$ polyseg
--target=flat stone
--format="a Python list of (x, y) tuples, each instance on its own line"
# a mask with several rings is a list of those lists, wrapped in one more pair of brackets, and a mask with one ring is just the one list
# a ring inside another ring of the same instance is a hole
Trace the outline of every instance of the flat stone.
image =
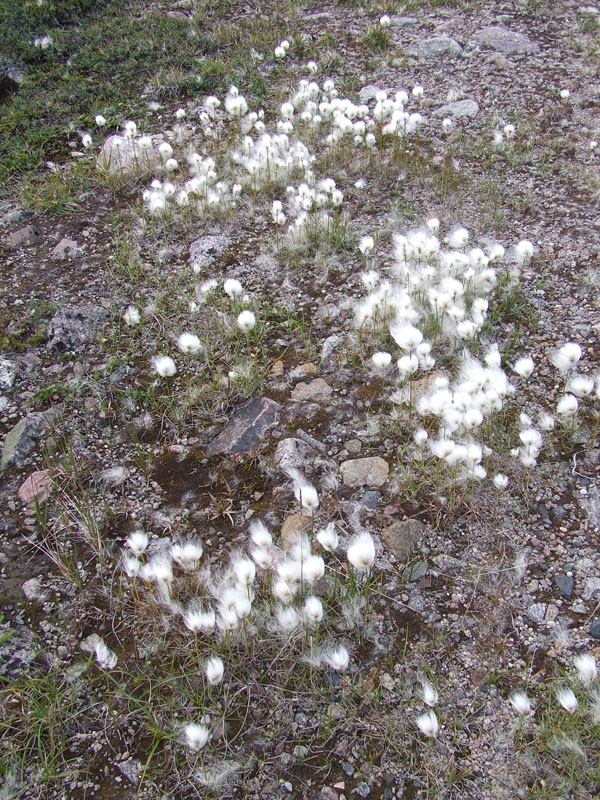
[(587, 498), (584, 498), (580, 501), (583, 508), (586, 512), (591, 525), (595, 527), (600, 527), (600, 487), (594, 484), (590, 487)]
[(359, 505), (360, 505), (371, 510), (376, 510), (381, 503), (383, 498), (382, 494), (375, 490), (369, 490), (364, 492), (359, 501)]
[(152, 147), (148, 149), (141, 149), (135, 139), (115, 134), (108, 137), (102, 147), (97, 159), (96, 166), (99, 171), (111, 177), (119, 177), (123, 178), (147, 172), (154, 172), (161, 163), (161, 157), (158, 148), (160, 142), (153, 141)]
[(306, 441), (291, 437), (281, 440), (278, 444), (275, 451), (273, 459), (276, 466), (282, 471), (292, 468), (298, 469), (302, 467), (308, 454), (313, 449)]
[(289, 551), (296, 543), (299, 535), (311, 527), (312, 517), (297, 512), (287, 517), (284, 522), (281, 531), (281, 541), (284, 548)]
[(591, 6), (583, 6), (578, 9), (578, 13), (584, 16), (595, 17), (600, 15), (600, 11), (597, 7)]
[(320, 357), (321, 361), (321, 368), (327, 371), (332, 371), (337, 368), (339, 361), (339, 352), (344, 346), (346, 340), (341, 334), (333, 334), (326, 338), (322, 344)]
[(426, 535), (428, 530), (426, 525), (420, 521), (415, 519), (410, 519), (403, 521), (398, 521), (383, 530), (381, 534), (382, 541), (388, 548), (401, 562), (405, 563), (409, 561), (420, 543)]
[(4, 444), (0, 464), (0, 471), (15, 466), (19, 467), (34, 448), (37, 440), (41, 439), (49, 427), (60, 415), (64, 409), (64, 405), (60, 404), (44, 412), (33, 413), (22, 419), (7, 433)]
[(469, 40), (467, 44), (470, 48), (480, 47), (492, 49), (500, 52), (505, 55), (516, 54), (523, 54), (530, 55), (540, 53), (540, 46), (524, 34), (512, 31), (502, 26), (490, 26), (481, 29), (474, 34)]
[(47, 594), (43, 588), (41, 582), (38, 578), (31, 578), (23, 583), (21, 588), (26, 599), (31, 602), (42, 602), (47, 598)]
[(292, 380), (304, 377), (311, 377), (317, 375), (318, 369), (314, 363), (310, 362), (306, 362), (291, 370), (289, 377)]
[(33, 663), (40, 645), (30, 630), (24, 624), (16, 625), (11, 619), (11, 622), (0, 622), (0, 675), (10, 680), (16, 680), (24, 675), (31, 676)]
[(418, 18), (411, 16), (399, 16), (395, 15), (390, 17), (390, 27), (395, 27), (400, 28), (409, 27), (418, 24)]
[(282, 377), (284, 374), (284, 362), (281, 360), (276, 360), (273, 365), (270, 372), (273, 377)]
[(189, 264), (193, 271), (197, 273), (205, 269), (219, 259), (226, 251), (232, 243), (231, 238), (224, 234), (218, 234), (204, 236), (192, 242), (190, 246)]
[(474, 100), (467, 99), (448, 104), (447, 104), (437, 109), (433, 115), (446, 117), (450, 116), (456, 119), (465, 118), (474, 118), (479, 111), (479, 106)]
[(374, 99), (379, 91), (381, 91), (381, 88), (371, 84), (369, 84), (361, 89), (359, 93), (359, 100), (361, 104), (365, 104)]
[(387, 462), (379, 456), (347, 460), (340, 465), (341, 472), (344, 485), (353, 488), (357, 488), (365, 486), (376, 487), (382, 486), (387, 480), (389, 473), (389, 466)]
[(299, 402), (311, 401), (312, 402), (326, 402), (331, 397), (332, 389), (324, 379), (317, 378), (309, 382), (302, 382), (296, 385), (291, 394), (292, 400)]
[(40, 470), (32, 473), (21, 485), (18, 490), (18, 497), (22, 504), (26, 505), (31, 508), (35, 508), (36, 505), (41, 506), (46, 502), (52, 491), (53, 485), (48, 470)]
[(595, 639), (600, 639), (600, 619), (596, 619), (598, 620), (594, 620), (590, 626), (589, 633), (590, 636)]
[(428, 571), (428, 567), (426, 563), (421, 561), (419, 561), (405, 568), (403, 572), (403, 577), (406, 582), (415, 582), (425, 577)]
[(585, 579), (582, 591), (581, 596), (584, 601), (588, 601), (594, 598), (600, 597), (600, 578), (592, 576)]
[(544, 620), (546, 615), (547, 605), (546, 603), (533, 603), (527, 610), (527, 614), (531, 620), (539, 624), (541, 624)]
[(49, 349), (56, 352), (75, 352), (90, 344), (96, 340), (99, 329), (108, 322), (109, 314), (101, 307), (91, 304), (82, 304), (60, 309), (54, 316), (49, 324), (48, 333), (50, 340), (48, 344)]
[(426, 60), (448, 57), (453, 58), (459, 57), (462, 53), (462, 48), (457, 41), (449, 37), (434, 37), (414, 43), (406, 49), (406, 54), (419, 59)]
[(208, 457), (216, 455), (230, 455), (250, 452), (254, 450), (269, 428), (276, 423), (281, 406), (273, 400), (264, 397), (249, 400), (236, 409), (223, 429), (209, 444), (206, 451)]
[(8, 249), (16, 249), (22, 246), (33, 244), (38, 237), (39, 233), (38, 229), (32, 225), (28, 225), (15, 231), (6, 237), (5, 244)]
[(18, 371), (18, 367), (16, 363), (8, 359), (0, 359), (0, 391), (8, 391), (13, 387)]
[(83, 252), (83, 248), (78, 243), (72, 239), (65, 237), (54, 247), (51, 253), (51, 258), (62, 260), (75, 258), (81, 256)]
[(129, 476), (129, 470), (123, 466), (116, 466), (103, 470), (100, 474), (99, 479), (104, 486), (108, 488), (110, 487), (115, 488), (122, 485), (126, 481)]
[(344, 443), (344, 447), (350, 454), (357, 455), (361, 452), (362, 448), (362, 442), (358, 439), (350, 439)]
[(562, 598), (566, 600), (571, 600), (573, 595), (574, 587), (574, 577), (561, 573), (554, 576), (554, 582)]

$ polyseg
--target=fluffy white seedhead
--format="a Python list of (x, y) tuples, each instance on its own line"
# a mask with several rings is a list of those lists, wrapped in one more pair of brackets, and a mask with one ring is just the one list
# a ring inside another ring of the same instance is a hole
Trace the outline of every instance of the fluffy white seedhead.
[(272, 546), (272, 536), (262, 521), (256, 520), (250, 524), (250, 537), (253, 543), (259, 548), (266, 549)]
[(322, 602), (317, 596), (310, 596), (306, 598), (303, 609), (303, 615), (305, 620), (312, 625), (318, 624), (323, 619), (323, 607)]
[(594, 388), (594, 379), (588, 376), (578, 375), (572, 377), (569, 381), (566, 390), (579, 398), (583, 398), (589, 396), (592, 392)]
[(198, 353), (201, 351), (202, 347), (200, 340), (196, 335), (188, 332), (184, 332), (177, 338), (177, 344), (180, 350), (184, 353), (193, 355)]
[(434, 711), (431, 710), (416, 718), (415, 722), (420, 731), (426, 736), (431, 738), (435, 738), (439, 730), (439, 725), (437, 717)]
[(106, 125), (106, 120), (104, 116), (100, 114), (99, 114), (95, 116), (95, 122), (98, 127), (102, 127)]
[(154, 368), (160, 377), (172, 377), (176, 372), (176, 365), (172, 358), (168, 356), (157, 356), (153, 361)]
[(421, 680), (423, 701), (424, 701), (426, 705), (433, 707), (438, 703), (438, 693), (436, 688), (429, 681), (425, 680)]
[(298, 487), (298, 496), (302, 507), (311, 512), (314, 512), (319, 506), (319, 499), (317, 491), (314, 486), (308, 483), (304, 483), (302, 486)]
[(597, 676), (597, 667), (594, 657), (590, 654), (582, 654), (582, 655), (575, 657), (573, 662), (578, 674), (578, 676), (582, 683), (588, 688)]
[(569, 688), (565, 687), (557, 690), (556, 695), (557, 700), (562, 707), (570, 713), (574, 713), (578, 706), (578, 702), (574, 692)]
[(374, 247), (374, 240), (372, 236), (365, 236), (360, 239), (359, 245), (359, 249), (362, 254), (366, 255), (372, 251)]
[(509, 697), (509, 701), (517, 713), (521, 715), (524, 715), (529, 713), (531, 709), (531, 703), (526, 693), (524, 692), (514, 692)]
[(94, 652), (98, 663), (101, 668), (111, 670), (116, 666), (118, 659), (115, 653), (109, 649), (101, 638), (96, 644), (94, 648)]
[(127, 538), (126, 543), (127, 545), (136, 556), (143, 554), (147, 549), (149, 540), (147, 535), (142, 531), (136, 531)]
[(278, 626), (281, 631), (285, 633), (289, 633), (296, 629), (300, 625), (301, 619), (297, 610), (292, 606), (286, 606), (277, 607), (275, 614)]
[(338, 548), (339, 538), (337, 533), (335, 530), (335, 524), (331, 521), (327, 526), (319, 531), (316, 536), (317, 540), (326, 551), (333, 552)]
[(327, 664), (332, 670), (339, 672), (345, 672), (349, 664), (349, 654), (347, 649), (343, 645), (339, 645), (338, 647), (327, 650), (323, 653), (322, 658), (323, 662)]
[(239, 314), (237, 318), (237, 325), (240, 330), (245, 333), (249, 332), (255, 327), (256, 323), (256, 318), (253, 312), (246, 309)]
[(224, 292), (233, 300), (234, 298), (238, 297), (242, 294), (243, 290), (241, 283), (235, 279), (231, 278), (224, 281), (223, 288)]
[(357, 571), (369, 571), (375, 559), (375, 548), (374, 541), (370, 533), (366, 532), (362, 532), (353, 537), (347, 549), (347, 556), (348, 560)]
[(550, 355), (551, 361), (556, 368), (563, 374), (567, 372), (577, 364), (581, 357), (581, 347), (576, 343), (567, 343)]
[(196, 569), (199, 561), (203, 553), (203, 544), (198, 540), (191, 540), (180, 544), (172, 545), (170, 552), (173, 559), (186, 571)]
[(254, 563), (251, 559), (237, 555), (232, 558), (232, 567), (237, 581), (244, 586), (249, 586), (254, 582), (256, 572)]
[(123, 315), (123, 319), (126, 325), (132, 327), (137, 325), (140, 323), (141, 319), (140, 313), (136, 306), (130, 305), (127, 309)]
[(373, 354), (372, 359), (374, 365), (378, 370), (383, 370), (389, 366), (391, 362), (391, 354), (387, 352), (379, 351)]
[(224, 673), (224, 665), (222, 660), (217, 656), (208, 659), (205, 665), (205, 674), (208, 681), (211, 685), (217, 685), (222, 681)]
[(322, 557), (315, 555), (310, 555), (303, 561), (302, 570), (302, 577), (310, 584), (314, 583), (324, 575), (325, 567), (324, 561)]
[(493, 480), (495, 487), (499, 490), (504, 490), (508, 485), (509, 480), (507, 476), (503, 474), (499, 473), (494, 476)]
[(209, 728), (205, 725), (190, 723), (184, 727), (184, 735), (186, 744), (192, 751), (196, 752), (203, 748), (207, 743), (210, 737), (210, 733)]
[(514, 366), (514, 370), (517, 374), (526, 379), (532, 374), (534, 367), (534, 363), (531, 357), (524, 357), (516, 361)]
[(573, 394), (566, 394), (557, 402), (556, 411), (560, 416), (568, 417), (576, 415), (578, 410), (578, 400)]

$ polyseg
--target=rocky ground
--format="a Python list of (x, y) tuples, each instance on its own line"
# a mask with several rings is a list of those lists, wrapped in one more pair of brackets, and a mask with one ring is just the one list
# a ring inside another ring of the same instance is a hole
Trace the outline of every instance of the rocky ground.
[[(510, 489), (500, 497), (485, 485), (452, 508), (407, 476), (409, 441), (385, 417), (380, 378), (357, 351), (352, 306), (361, 294), (359, 236), (376, 235), (378, 265), (385, 275), (392, 257), (391, 236), (438, 216), (445, 230), (460, 222), (481, 245), (496, 239), (507, 247), (526, 237), (536, 246), (513, 306), (499, 304), (493, 335), (509, 360), (530, 352), (537, 366), (524, 394), (528, 413), (553, 406), (561, 388), (548, 354), (565, 340), (581, 344), (583, 372), (598, 373), (598, 198), (598, 95), (600, 8), (569, 2), (481, 3), (421, 4), (394, 8), (382, 45), (364, 35), (377, 28), (380, 14), (352, 3), (309, 3), (290, 19), (292, 54), (280, 82), (293, 87), (299, 67), (310, 57), (319, 62), (318, 80), (333, 75), (348, 96), (368, 102), (378, 89), (425, 87), (420, 112), (435, 123), (424, 134), (428, 168), (374, 165), (359, 157), (331, 167), (347, 203), (354, 246), (294, 258), (275, 249), (269, 209), (244, 208), (226, 219), (138, 231), (142, 185), (116, 188), (96, 173), (94, 154), (86, 188), (68, 214), (41, 213), (22, 204), (17, 192), (4, 192), (0, 209), (2, 356), (0, 364), (2, 471), (0, 666), (4, 797), (193, 797), (422, 798), (594, 798), (600, 793), (599, 723), (548, 716), (556, 683), (572, 673), (574, 654), (600, 655), (600, 449), (593, 437), (596, 409), (572, 436), (559, 437), (530, 472), (512, 467)], [(231, 686), (253, 685), (256, 693), (234, 691), (214, 707), (213, 749), (206, 765), (188, 761), (167, 718), (187, 721), (197, 686), (186, 673), (187, 692), (170, 684), (142, 640), (172, 636), (180, 661), (184, 638), (159, 617), (137, 616), (119, 569), (123, 543), (138, 524), (160, 541), (199, 534), (212, 563), (246, 542), (248, 519), (259, 516), (283, 539), (311, 522), (299, 513), (285, 468), (298, 467), (320, 492), (319, 524), (334, 520), (345, 535), (366, 527), (376, 539), (377, 565), (369, 630), (358, 635), (346, 620), (335, 627), (351, 648), (350, 670), (294, 680), (294, 663), (262, 662), (258, 646)], [(250, 345), (258, 373), (248, 385), (186, 405), (177, 399), (190, 393), (184, 377), (155, 397), (150, 359), (178, 330), (164, 299), (179, 293), (187, 305), (195, 262), (200, 278), (238, 278), (268, 320), (263, 340)], [(86, 641), (100, 633), (118, 654), (127, 701), (91, 662)], [(424, 741), (413, 721), (423, 708), (418, 688), (426, 673), (440, 692), (438, 738)], [(129, 303), (158, 307), (148, 333), (134, 334), (121, 321)], [(519, 719), (506, 698), (520, 688), (534, 697), (534, 711)], [(494, 151), (493, 132), (510, 122), (516, 126), (515, 146)], [(167, 102), (147, 123), (164, 131), (180, 101)], [(449, 115), (456, 124), (451, 146), (445, 143), (440, 121)], [(192, 2), (160, 7), (191, 18)], [(561, 745), (548, 744), (550, 727), (565, 733)], [(450, 152), (448, 176), (435, 154)], [(268, 78), (272, 56), (256, 64)]]

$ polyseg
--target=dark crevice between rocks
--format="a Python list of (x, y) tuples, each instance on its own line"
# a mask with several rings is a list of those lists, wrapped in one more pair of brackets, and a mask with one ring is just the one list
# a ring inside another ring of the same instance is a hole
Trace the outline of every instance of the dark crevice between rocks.
[(0, 76), (0, 105), (10, 102), (12, 98), (19, 90), (19, 83), (7, 75), (5, 74)]

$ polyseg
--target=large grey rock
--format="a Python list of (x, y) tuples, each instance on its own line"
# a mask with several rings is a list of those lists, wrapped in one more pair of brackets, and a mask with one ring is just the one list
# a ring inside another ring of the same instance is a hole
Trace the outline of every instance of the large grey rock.
[(113, 178), (125, 178), (145, 172), (156, 170), (161, 163), (161, 159), (158, 149), (158, 143), (153, 140), (153, 146), (148, 149), (141, 149), (136, 140), (115, 134), (107, 138), (102, 147), (97, 159), (96, 166), (99, 171)]
[(467, 45), (471, 48), (480, 47), (492, 49), (507, 55), (514, 54), (536, 54), (540, 52), (540, 47), (527, 36), (510, 30), (501, 26), (491, 26), (478, 30), (469, 40)]
[(447, 104), (437, 109), (434, 113), (434, 115), (447, 117), (448, 116), (458, 119), (468, 117), (472, 118), (476, 116), (479, 111), (479, 106), (475, 101), (468, 99), (457, 101), (457, 102)]
[(598, 577), (592, 576), (585, 579), (582, 591), (581, 596), (584, 601), (588, 601), (592, 599), (596, 599), (600, 597), (600, 578)]
[(317, 378), (309, 382), (302, 382), (297, 384), (291, 394), (292, 400), (297, 401), (326, 402), (331, 396), (332, 390), (328, 383), (323, 378)]
[(37, 441), (42, 438), (49, 427), (60, 415), (64, 411), (64, 407), (61, 403), (45, 412), (33, 413), (19, 421), (6, 435), (0, 462), (0, 471), (15, 466), (21, 466), (24, 460), (34, 448)]
[(390, 27), (395, 27), (400, 28), (409, 27), (418, 24), (418, 18), (411, 16), (399, 16), (395, 15), (390, 17)]
[(345, 344), (345, 338), (339, 334), (332, 334), (324, 340), (321, 348), (321, 352), (320, 356), (322, 369), (326, 371), (332, 371), (337, 368), (340, 360), (339, 355)]
[(7, 236), (5, 240), (5, 244), (8, 249), (16, 249), (20, 247), (34, 243), (37, 239), (39, 235), (39, 230), (35, 226), (31, 224), (18, 229)]
[(53, 249), (51, 253), (51, 257), (59, 260), (72, 259), (81, 256), (83, 252), (83, 248), (74, 240), (64, 236)]
[(59, 310), (52, 319), (49, 326), (48, 333), (50, 340), (48, 344), (48, 348), (57, 352), (74, 352), (95, 341), (99, 328), (107, 322), (109, 318), (108, 312), (98, 306), (90, 304), (83, 304)]
[(284, 471), (290, 468), (294, 468), (298, 469), (302, 467), (308, 454), (312, 449), (308, 443), (297, 438), (290, 437), (282, 440), (278, 443), (274, 454), (273, 461), (280, 471)]
[(400, 561), (405, 563), (409, 561), (420, 543), (424, 538), (427, 533), (427, 526), (419, 520), (413, 519), (402, 521), (398, 521), (383, 530), (381, 536), (383, 542)]
[(341, 472), (344, 485), (353, 488), (357, 488), (365, 486), (374, 487), (381, 487), (386, 481), (389, 474), (389, 464), (383, 459), (377, 456), (358, 459), (347, 460), (341, 464)]
[(448, 37), (433, 37), (412, 44), (406, 50), (407, 55), (420, 59), (427, 60), (445, 57), (456, 58), (462, 54), (462, 48), (456, 40)]
[(12, 388), (17, 374), (18, 368), (16, 363), (7, 359), (0, 359), (0, 391), (6, 392)]
[(369, 84), (361, 89), (359, 93), (359, 101), (364, 104), (375, 98), (377, 94), (381, 89), (375, 85)]
[(255, 449), (259, 442), (264, 436), (269, 427), (276, 423), (281, 406), (273, 400), (266, 398), (255, 398), (246, 402), (235, 411), (223, 429), (210, 443), (207, 448), (206, 453), (209, 457), (220, 454), (229, 455), (250, 452)]
[(566, 600), (571, 600), (573, 595), (574, 587), (574, 578), (563, 573), (559, 573), (554, 578), (554, 582), (562, 598)]
[(194, 241), (190, 245), (190, 254), (189, 258), (190, 266), (194, 272), (198, 273), (212, 264), (222, 256), (232, 243), (231, 238), (224, 234), (204, 236)]
[(31, 631), (22, 624), (0, 622), (0, 675), (9, 680), (16, 680), (22, 676), (30, 674), (38, 649), (38, 643)]
[(595, 527), (600, 527), (600, 487), (594, 484), (590, 488), (587, 498), (583, 498), (581, 501), (582, 506), (586, 512), (591, 525)]

